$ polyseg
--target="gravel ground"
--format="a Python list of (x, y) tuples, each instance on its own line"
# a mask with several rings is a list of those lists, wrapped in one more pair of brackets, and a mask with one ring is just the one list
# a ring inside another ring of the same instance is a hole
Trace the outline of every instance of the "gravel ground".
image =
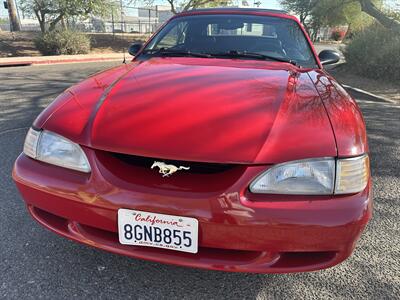
[(0, 232), (2, 238), (0, 244), (0, 298), (11, 299), (111, 299), (195, 298), (226, 299), (247, 298), (278, 299), (400, 299), (400, 162), (400, 106), (383, 102), (375, 102), (364, 99), (357, 99), (365, 115), (368, 129), (373, 171), (375, 205), (373, 218), (363, 235), (354, 254), (345, 262), (331, 269), (311, 273), (271, 275), (239, 274), (207, 271), (170, 266), (132, 259), (107, 253), (71, 242), (47, 231), (30, 218), (10, 177), (13, 162), (22, 149), (24, 137), (35, 116), (62, 90), (92, 73), (116, 63), (91, 63), (48, 66), (0, 69), (0, 190)]

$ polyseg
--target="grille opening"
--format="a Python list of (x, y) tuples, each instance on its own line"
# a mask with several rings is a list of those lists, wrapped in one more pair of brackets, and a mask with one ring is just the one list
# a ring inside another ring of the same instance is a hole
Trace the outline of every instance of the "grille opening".
[[(199, 162), (169, 160), (125, 154), (97, 150), (96, 155), (98, 162), (98, 167), (104, 178), (121, 188), (137, 192), (143, 192), (148, 193), (150, 188), (154, 192), (155, 188), (165, 195), (169, 194), (176, 196), (177, 191), (183, 194), (188, 192), (193, 193), (207, 193), (209, 198), (211, 192), (218, 195), (224, 190), (233, 185), (243, 174), (247, 169), (247, 165), (235, 164), (203, 163)], [(171, 176), (163, 176), (158, 168), (150, 169), (155, 161), (159, 161), (179, 167), (182, 166), (191, 168), (188, 170), (181, 170), (175, 173)]]
[(150, 168), (155, 161), (163, 162), (167, 164), (171, 164), (180, 167), (178, 166), (190, 167), (190, 169), (185, 171), (185, 173), (208, 174), (213, 174), (225, 172), (234, 168), (236, 166), (233, 164), (227, 164), (209, 163), (186, 161), (169, 160), (157, 158), (153, 158), (138, 156), (116, 153), (111, 153), (114, 157), (126, 163), (137, 167)]
[(319, 265), (323, 266), (333, 261), (337, 257), (337, 252), (333, 251), (317, 251), (313, 252), (283, 252), (280, 254), (280, 258), (278, 262), (272, 267), (275, 268), (301, 268), (309, 266), (313, 266), (318, 267)]

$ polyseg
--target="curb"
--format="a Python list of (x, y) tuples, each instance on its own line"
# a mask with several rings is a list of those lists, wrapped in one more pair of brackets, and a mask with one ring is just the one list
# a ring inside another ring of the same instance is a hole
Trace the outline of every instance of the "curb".
[(33, 64), (31, 61), (22, 61), (18, 62), (12, 62), (0, 63), (0, 68), (5, 67), (14, 67), (25, 66), (29, 66)]
[(381, 102), (386, 102), (394, 104), (397, 104), (398, 102), (394, 100), (379, 96), (361, 89), (353, 87), (348, 85), (342, 84), (342, 85), (345, 89), (351, 93), (361, 95), (366, 98), (372, 101)]
[(14, 67), (21, 66), (40, 65), (57, 64), (80, 63), (91, 62), (112, 61), (116, 61), (121, 60), (122, 62), (123, 58), (121, 54), (121, 57), (117, 58), (118, 57), (104, 57), (78, 58), (56, 59), (52, 59), (30, 60), (23, 61), (23, 60), (19, 61), (1, 62), (0, 63), (0, 67)]
[[(344, 84), (340, 84), (350, 93), (354, 93), (352, 94), (360, 95), (370, 100), (371, 101), (382, 102), (386, 102), (394, 104), (398, 104), (399, 102), (395, 100), (390, 99), (380, 96), (374, 94), (358, 88), (348, 85)], [(329, 72), (347, 63), (343, 61), (329, 66), (325, 69)]]

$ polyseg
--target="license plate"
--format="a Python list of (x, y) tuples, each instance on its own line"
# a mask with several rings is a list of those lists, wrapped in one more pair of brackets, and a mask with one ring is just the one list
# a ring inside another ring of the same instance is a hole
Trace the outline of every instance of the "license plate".
[(130, 245), (153, 247), (161, 248), (192, 253), (197, 253), (198, 249), (198, 223), (197, 219), (193, 218), (153, 213), (134, 210), (122, 209), (118, 209), (118, 220), (119, 240), (121, 244)]

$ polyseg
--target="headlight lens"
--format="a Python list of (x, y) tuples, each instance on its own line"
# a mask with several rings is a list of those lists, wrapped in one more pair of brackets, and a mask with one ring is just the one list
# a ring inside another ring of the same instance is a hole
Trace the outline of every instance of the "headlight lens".
[(253, 193), (284, 194), (305, 194), (309, 195), (316, 194), (332, 194), (333, 188), (335, 169), (335, 159), (321, 159), (319, 160), (307, 160), (288, 163), (276, 165), (268, 170), (260, 176), (251, 184), (250, 189)]
[(57, 134), (47, 131), (38, 131), (31, 128), (26, 137), (24, 147), (24, 153), (28, 156), (35, 159), (51, 164), (75, 170), (88, 173), (91, 171), (89, 163), (85, 154), (79, 145)]
[(360, 192), (366, 187), (369, 177), (369, 160), (367, 154), (359, 157), (347, 159), (335, 159), (333, 158), (296, 161), (277, 165), (272, 167), (254, 180), (250, 186), (250, 191), (254, 193), (279, 194), (318, 195), (347, 194)]

